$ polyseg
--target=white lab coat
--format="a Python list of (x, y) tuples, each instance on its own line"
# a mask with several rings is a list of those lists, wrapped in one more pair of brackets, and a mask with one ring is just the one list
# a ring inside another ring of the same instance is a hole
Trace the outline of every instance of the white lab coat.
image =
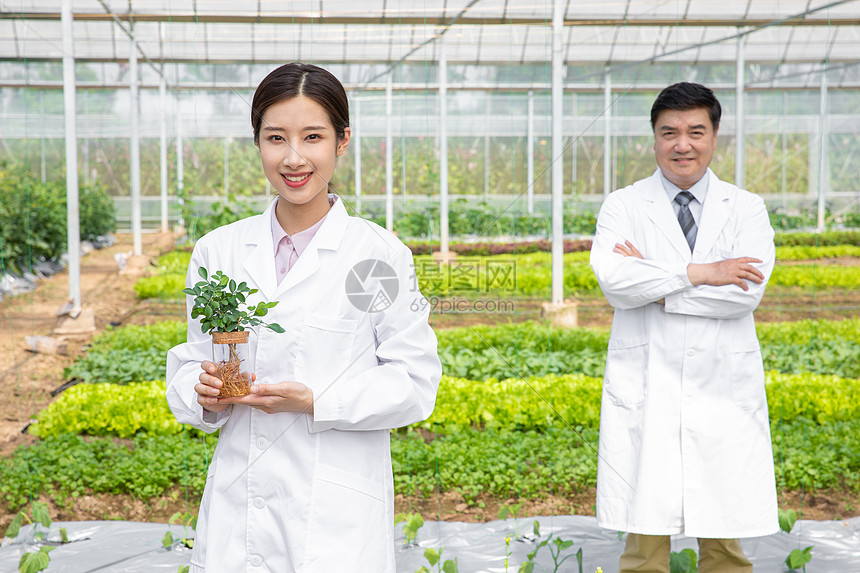
[[(199, 516), (192, 559), (192, 572), (330, 573), (334, 571), (394, 571), (393, 512), (394, 498), (389, 429), (423, 420), (432, 413), (441, 373), (435, 334), (428, 323), (429, 310), (417, 288), (411, 253), (397, 238), (375, 224), (348, 215), (341, 201), (336, 201), (310, 243), (279, 286), (276, 281), (270, 220), (272, 205), (264, 213), (217, 229), (197, 241), (188, 270), (187, 286), (199, 282), (198, 266), (205, 266), (211, 274), (218, 270), (259, 290), (247, 302), (280, 301), (263, 320), (284, 326), (283, 335), (261, 328), (250, 337), (258, 382), (300, 381), (314, 391), (314, 414), (269, 413), (237, 404), (218, 415), (203, 411), (194, 392), (203, 360), (212, 360), (211, 340), (189, 316), (188, 341), (168, 351), (167, 400), (177, 419), (208, 432), (221, 428), (220, 438), (209, 468)], [(395, 271), (398, 290), (388, 309), (364, 313), (346, 297), (346, 277), (355, 264), (367, 259), (383, 260)]]
[[(692, 255), (658, 173), (607, 196), (600, 211), (590, 260), (603, 293), (615, 310), (608, 349), (602, 397), (598, 463), (597, 516), (600, 526), (615, 530), (656, 535), (683, 533), (691, 537), (731, 538), (767, 535), (778, 531), (775, 482), (762, 359), (753, 318), (774, 265), (773, 233), (762, 198), (718, 179), (709, 168), (709, 185)], [(755, 265), (766, 276), (763, 285), (748, 282), (748, 292), (736, 286), (691, 286), (685, 270), (689, 263), (705, 263), (745, 256), (764, 261)], [(644, 260), (613, 253), (614, 245), (628, 240), (642, 253)]]

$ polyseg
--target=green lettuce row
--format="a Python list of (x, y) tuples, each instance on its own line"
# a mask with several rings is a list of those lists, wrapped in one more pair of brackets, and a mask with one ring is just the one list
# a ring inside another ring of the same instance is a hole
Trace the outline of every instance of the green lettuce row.
[(771, 288), (775, 286), (813, 288), (857, 288), (860, 284), (860, 266), (797, 265), (783, 266), (775, 266), (775, 268), (768, 284)]
[(61, 506), (70, 499), (90, 493), (101, 494), (129, 494), (141, 500), (164, 494), (176, 485), (186, 486), (189, 494), (199, 499), (205, 484), (206, 470), (218, 438), (197, 436), (169, 435), (139, 435), (126, 444), (111, 438), (91, 438), (70, 434), (64, 434), (37, 441), (32, 445), (19, 447), (12, 455), (0, 459), (0, 499), (7, 504), (10, 513), (28, 501), (31, 495), (45, 494)]
[[(483, 493), (504, 498), (541, 498), (551, 495), (577, 492), (596, 483), (597, 431), (591, 428), (580, 429), (564, 427), (548, 432), (499, 430), (467, 431), (447, 435), (423, 436), (413, 431), (394, 433), (391, 440), (395, 493), (405, 495), (432, 496), (439, 492), (459, 491), (470, 502)], [(11, 513), (26, 503), (32, 495), (47, 495), (59, 505), (85, 494), (129, 494), (141, 500), (163, 495), (178, 486), (185, 488), (196, 505), (199, 501), (216, 438), (186, 435), (138, 436), (126, 444), (111, 438), (87, 438), (66, 434), (41, 440), (30, 446), (21, 446), (10, 456), (0, 459), (0, 498)], [(828, 488), (860, 492), (860, 420), (854, 419), (822, 425), (801, 418), (790, 422), (776, 420), (770, 425), (774, 446), (775, 475), (779, 489), (812, 491)]]
[(96, 382), (127, 383), (161, 379), (165, 376), (166, 366), (166, 353), (168, 349), (185, 341), (186, 333), (186, 324), (180, 321), (165, 321), (145, 326), (130, 325), (114, 329), (109, 329), (94, 339), (89, 349), (63, 372), (66, 379), (75, 378), (84, 382)]
[[(429, 419), (415, 426), (447, 433), (454, 433), (471, 428), (516, 430), (525, 429), (547, 432), (566, 426), (598, 428), (602, 383), (601, 379), (580, 375), (550, 376), (540, 378), (476, 381), (443, 376), (434, 411)], [(180, 434), (183, 427), (176, 422), (164, 399), (165, 384), (163, 380), (125, 385), (103, 384), (83, 384), (72, 387), (41, 412), (30, 432), (43, 438), (69, 433), (128, 438), (142, 432), (157, 434)], [(804, 417), (823, 424), (860, 418), (860, 380), (810, 374), (788, 375), (771, 372), (767, 374), (767, 393), (771, 419), (785, 422)]]
[(130, 438), (141, 432), (164, 435), (179, 434), (183, 432), (183, 426), (176, 421), (165, 400), (165, 381), (150, 381), (124, 385), (114, 384), (79, 384), (66, 390), (53, 402), (39, 413), (36, 422), (30, 428), (30, 433), (44, 438), (69, 433), (96, 436), (116, 436), (122, 438)]
[[(470, 297), (486, 295), (548, 298), (551, 287), (551, 253), (536, 253), (473, 257), (460, 257), (448, 265), (439, 265), (429, 256), (414, 256), (419, 286), (424, 295), (430, 297), (463, 296)], [(777, 265), (770, 281), (770, 286), (832, 288), (855, 288), (860, 285), (860, 268), (821, 264), (817, 265)], [(564, 253), (564, 288), (566, 297), (584, 293), (599, 293), (599, 285), (588, 262), (589, 252)], [(169, 273), (140, 278), (133, 286), (138, 298), (180, 299), (186, 273)]]
[[(439, 353), (445, 374), (475, 380), (517, 378), (555, 374), (583, 374), (600, 378), (603, 373), (608, 335), (607, 329), (557, 329), (540, 322), (526, 322), (503, 325), (467, 327), (438, 331)], [(812, 372), (860, 379), (860, 318), (840, 321), (807, 320), (797, 322), (761, 324), (757, 327), (766, 368), (786, 373)], [(95, 339), (90, 349), (65, 372), (66, 377), (91, 382), (125, 383), (163, 378), (166, 366), (166, 350), (185, 340), (185, 324), (179, 320), (140, 327), (128, 326), (109, 330)]]
[(817, 260), (822, 259), (845, 257), (860, 257), (860, 246), (850, 245), (840, 245), (836, 246), (776, 246), (776, 262), (785, 261)]

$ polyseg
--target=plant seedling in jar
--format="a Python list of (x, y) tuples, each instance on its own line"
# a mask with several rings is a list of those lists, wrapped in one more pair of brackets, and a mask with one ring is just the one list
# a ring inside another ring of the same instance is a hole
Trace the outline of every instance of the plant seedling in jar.
[(283, 333), (284, 329), (277, 323), (265, 323), (261, 318), (267, 314), (269, 309), (277, 305), (279, 301), (269, 302), (261, 302), (254, 306), (247, 306), (246, 298), (259, 290), (248, 287), (246, 282), (237, 283), (219, 270), (210, 277), (206, 268), (201, 266), (197, 270), (203, 280), (195, 284), (193, 288), (184, 288), (183, 293), (195, 297), (191, 313), (191, 319), (200, 318), (201, 332), (212, 335), (213, 345), (213, 361), (217, 368), (217, 376), (223, 384), (220, 390), (220, 397), (243, 396), (249, 393), (252, 373), (249, 364), (241, 365), (250, 360), (250, 352), (248, 348), (249, 333), (245, 327), (263, 326), (277, 333)]

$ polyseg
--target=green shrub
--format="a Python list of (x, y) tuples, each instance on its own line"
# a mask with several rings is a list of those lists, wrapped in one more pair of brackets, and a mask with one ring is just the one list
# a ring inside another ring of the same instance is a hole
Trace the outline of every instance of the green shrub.
[[(58, 260), (67, 248), (67, 198), (64, 184), (53, 182), (44, 183), (20, 171), (0, 172), (0, 252), (6, 269), (20, 274), (41, 259)], [(96, 186), (90, 187), (82, 186), (80, 190), (80, 235), (82, 239), (91, 239), (115, 230), (115, 213), (112, 200), (107, 194), (104, 188)]]

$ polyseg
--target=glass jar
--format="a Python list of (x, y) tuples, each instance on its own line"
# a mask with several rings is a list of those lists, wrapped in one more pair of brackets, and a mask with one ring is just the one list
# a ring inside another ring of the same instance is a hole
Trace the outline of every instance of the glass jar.
[(212, 332), (212, 360), (218, 370), (216, 375), (223, 383), (220, 394), (221, 397), (243, 396), (249, 394), (253, 369), (252, 355), (249, 340), (249, 331), (240, 331), (236, 332)]

